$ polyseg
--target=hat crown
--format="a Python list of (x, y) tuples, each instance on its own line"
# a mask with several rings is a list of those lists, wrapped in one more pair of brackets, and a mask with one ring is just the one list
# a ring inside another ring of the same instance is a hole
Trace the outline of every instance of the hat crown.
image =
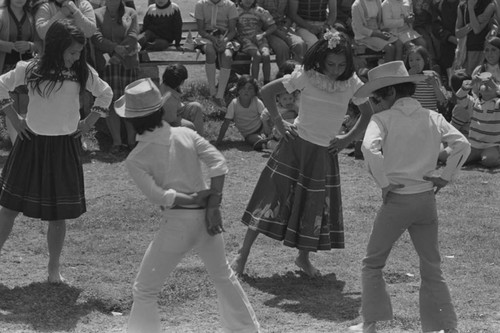
[(409, 77), (409, 74), (403, 62), (404, 61), (391, 61), (393, 62), (388, 62), (378, 66), (372, 69), (368, 72), (368, 77), (369, 81), (373, 81), (373, 80), (381, 78), (394, 77)]
[(154, 108), (158, 108), (160, 105), (162, 100), (162, 96), (158, 88), (150, 78), (146, 78), (135, 81), (130, 84), (126, 86), (124, 93), (126, 106), (126, 110), (129, 112), (138, 112)]

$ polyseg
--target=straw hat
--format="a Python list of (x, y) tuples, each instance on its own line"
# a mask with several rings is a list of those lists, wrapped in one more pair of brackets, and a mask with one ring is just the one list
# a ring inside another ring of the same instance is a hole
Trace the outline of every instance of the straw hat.
[(167, 93), (162, 96), (158, 88), (150, 78), (143, 78), (135, 81), (126, 86), (124, 91), (124, 95), (114, 102), (114, 107), (115, 111), (118, 116), (126, 118), (130, 118), (143, 117), (160, 109), (164, 104), (171, 94)]
[(358, 89), (354, 96), (360, 98), (369, 97), (372, 92), (384, 87), (395, 85), (408, 82), (417, 82), (424, 81), (428, 76), (423, 74), (409, 75), (403, 61), (391, 61), (393, 62), (388, 62), (371, 69), (368, 73), (368, 82)]

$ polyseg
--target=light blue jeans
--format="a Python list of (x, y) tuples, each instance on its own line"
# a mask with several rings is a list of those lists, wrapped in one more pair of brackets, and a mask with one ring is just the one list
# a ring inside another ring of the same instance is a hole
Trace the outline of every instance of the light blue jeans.
[(146, 251), (133, 287), (133, 304), (128, 324), (128, 333), (157, 333), (161, 332), (159, 311), (157, 299), (165, 281), (188, 251), (195, 249), (198, 253), (215, 285), (217, 294), (222, 326), (225, 332), (252, 333), (259, 332), (259, 324), (247, 297), (234, 273), (227, 262), (225, 255), (223, 238), (221, 234), (210, 236), (206, 230), (205, 217), (205, 210), (175, 210), (166, 210), (166, 222), (162, 223), (160, 229)]
[(421, 283), (419, 296), (421, 325), (424, 333), (457, 327), (457, 318), (451, 300), (450, 294), (440, 268), (441, 260), (438, 245), (438, 222), (435, 196), (432, 190), (424, 193), (402, 195), (389, 192), (387, 203), (382, 205), (375, 220), (367, 248), (367, 254), (363, 260), (362, 273), (362, 313), (364, 322), (393, 320), (392, 306), (382, 272), (393, 245), (407, 229), (420, 260), (420, 267)]

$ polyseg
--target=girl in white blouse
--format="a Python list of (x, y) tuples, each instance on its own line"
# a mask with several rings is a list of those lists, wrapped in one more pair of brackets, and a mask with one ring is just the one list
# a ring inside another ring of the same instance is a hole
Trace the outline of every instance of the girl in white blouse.
[[(67, 20), (54, 22), (49, 29), (45, 41), (45, 53), (39, 58), (26, 62), (20, 61), (14, 69), (0, 76), (0, 110), (4, 110), (18, 133), (18, 137), (11, 151), (0, 176), (0, 250), (10, 234), (15, 219), (20, 212), (29, 217), (48, 221), (48, 230), (47, 234), (49, 254), (48, 281), (52, 283), (65, 282), (60, 273), (60, 256), (64, 242), (66, 227), (65, 220), (77, 218), (86, 211), (82, 164), (80, 156), (80, 145), (79, 137), (90, 129), (101, 115), (106, 115), (107, 109), (112, 99), (112, 90), (85, 61), (85, 38), (82, 32)], [(27, 84), (29, 100), (27, 114), (23, 118), (13, 107), (9, 92), (23, 84)], [(90, 113), (85, 119), (80, 120), (79, 105), (79, 94), (84, 88), (97, 97)]]

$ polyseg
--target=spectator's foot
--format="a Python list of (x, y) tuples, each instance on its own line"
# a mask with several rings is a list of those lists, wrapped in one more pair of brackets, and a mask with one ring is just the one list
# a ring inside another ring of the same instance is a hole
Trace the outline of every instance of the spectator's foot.
[(349, 327), (349, 332), (358, 333), (374, 333), (378, 332), (376, 330), (375, 322), (372, 322), (368, 323), (362, 323), (352, 326)]
[(295, 259), (295, 264), (306, 274), (310, 277), (317, 278), (315, 277), (320, 277), (321, 275), (320, 271), (313, 266), (310, 261), (308, 257), (300, 255)]
[(239, 254), (233, 260), (231, 264), (231, 267), (235, 273), (235, 274), (240, 275), (242, 275), (244, 271), (247, 260), (248, 257), (241, 255), (241, 253), (237, 253)]

